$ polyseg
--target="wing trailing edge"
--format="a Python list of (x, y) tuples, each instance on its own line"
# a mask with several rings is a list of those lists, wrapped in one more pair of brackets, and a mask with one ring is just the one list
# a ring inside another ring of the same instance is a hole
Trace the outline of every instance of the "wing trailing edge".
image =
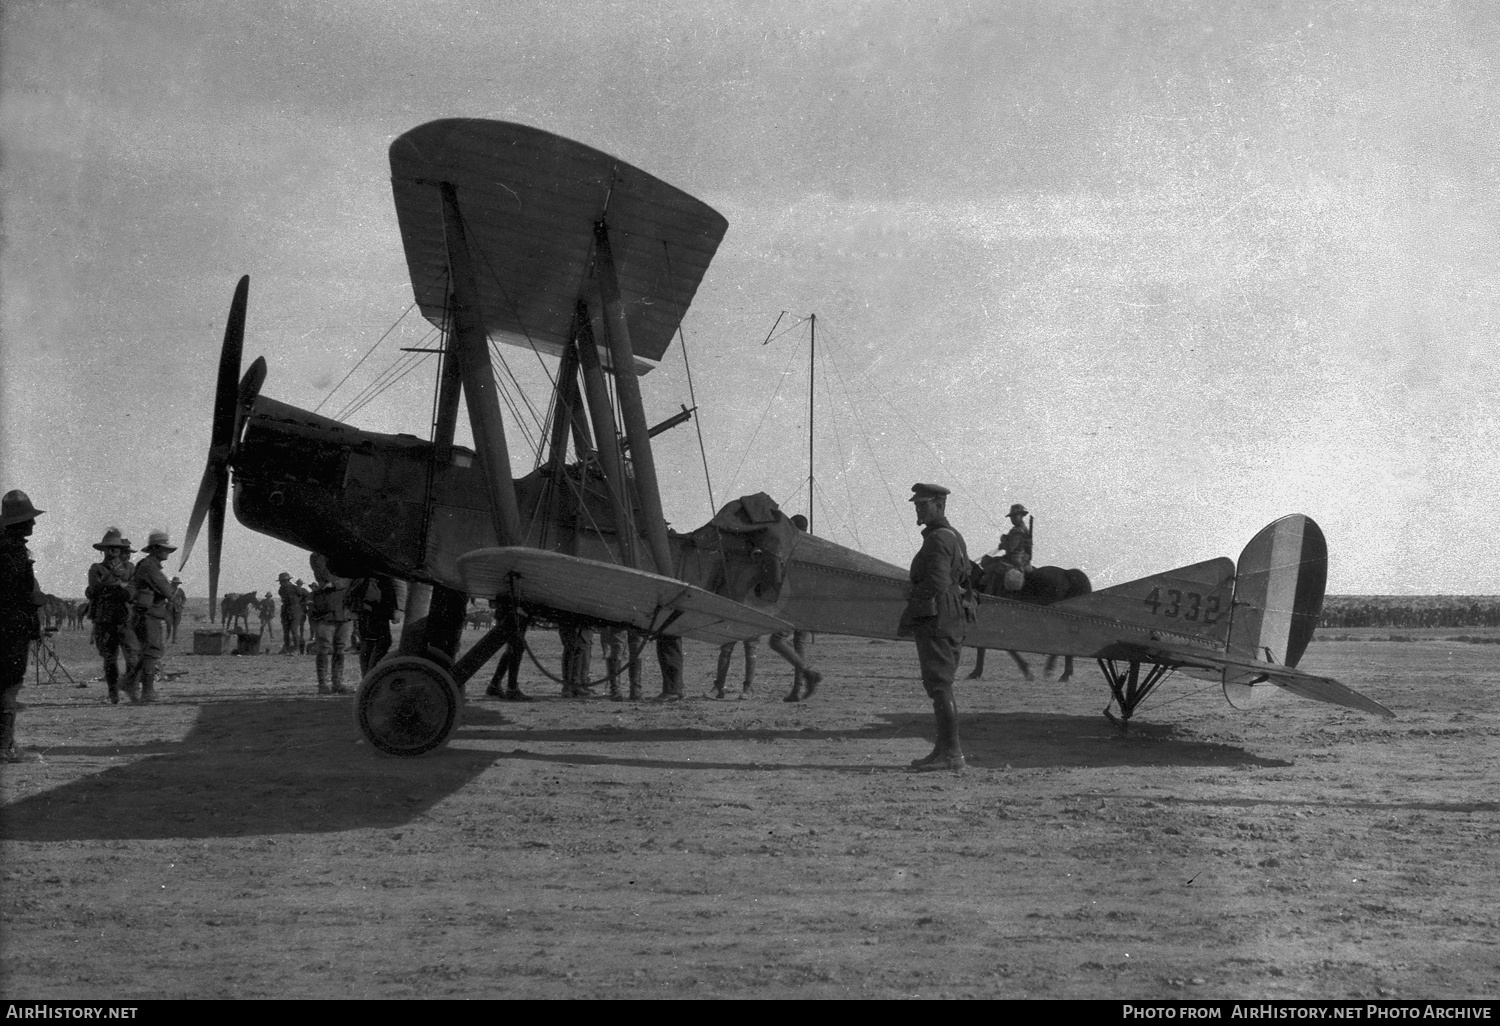
[(575, 303), (588, 280), (595, 246), (595, 223), (606, 222), (635, 357), (652, 362), (661, 360), (728, 227), (727, 219), (701, 201), (635, 167), (589, 146), (526, 125), (481, 119), (444, 119), (420, 125), (393, 140), (389, 153), (395, 204), (414, 294), (423, 315), (436, 326), (443, 325), (450, 286), (440, 186), (453, 185), (477, 273), (482, 321), (489, 338), (559, 356), (570, 339)]

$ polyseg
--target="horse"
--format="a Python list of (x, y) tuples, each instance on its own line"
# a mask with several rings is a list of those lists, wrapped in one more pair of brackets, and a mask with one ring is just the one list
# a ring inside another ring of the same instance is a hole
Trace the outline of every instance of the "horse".
[[(1018, 590), (1006, 590), (1005, 583), (1006, 572), (1015, 569), (1009, 564), (996, 560), (988, 566), (970, 564), (971, 580), (979, 593), (1004, 597), (1015, 601), (1046, 605), (1091, 593), (1092, 585), (1086, 574), (1079, 568), (1065, 569), (1054, 566), (1031, 567), (1026, 570)], [(1027, 681), (1032, 679), (1031, 669), (1018, 651), (1007, 650)], [(983, 674), (985, 649), (978, 648), (975, 665), (967, 679), (979, 679)], [(1070, 680), (1073, 672), (1073, 656), (1065, 656), (1064, 673), (1057, 680), (1064, 682)], [(1045, 672), (1050, 673), (1057, 657), (1049, 655)]]
[(254, 592), (240, 594), (227, 592), (220, 600), (220, 610), (223, 628), (238, 630), (238, 621), (244, 620), (244, 630), (247, 634), (250, 629), (250, 611), (256, 608), (258, 595)]

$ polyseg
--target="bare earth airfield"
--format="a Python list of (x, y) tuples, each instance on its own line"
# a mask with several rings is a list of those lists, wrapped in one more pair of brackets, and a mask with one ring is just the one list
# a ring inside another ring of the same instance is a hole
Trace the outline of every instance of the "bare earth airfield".
[[(315, 697), (311, 656), (191, 656), (188, 642), (171, 647), (160, 705), (110, 707), (83, 630), (56, 635), (65, 665), (89, 686), (27, 686), (20, 735), (46, 762), (3, 769), (3, 988), (8, 998), (349, 997), (715, 997), (1494, 998), (1500, 994), (1500, 766), (1499, 647), (1450, 639), (1460, 631), (1320, 630), (1302, 667), (1341, 678), (1397, 712), (1392, 722), (1278, 694), (1260, 711), (1235, 712), (1212, 686), (1178, 676), (1143, 706), (1127, 737), (1099, 715), (1108, 693), (1095, 667), (1081, 663), (1074, 682), (1023, 681), (1003, 654), (958, 691), (968, 773), (908, 776), (901, 768), (930, 747), (930, 718), (911, 645), (823, 636), (815, 652), (829, 679), (811, 704), (785, 705), (781, 664), (764, 654), (758, 694), (745, 701), (688, 700), (675, 705), (568, 700), (530, 664), (521, 681), (540, 700), (523, 706), (480, 698), (487, 670), (472, 682), (464, 722), (446, 750), (413, 761), (380, 757), (358, 738), (348, 697)], [(689, 696), (706, 692), (715, 652), (688, 643)], [(539, 658), (555, 667), (556, 638), (536, 635)]]

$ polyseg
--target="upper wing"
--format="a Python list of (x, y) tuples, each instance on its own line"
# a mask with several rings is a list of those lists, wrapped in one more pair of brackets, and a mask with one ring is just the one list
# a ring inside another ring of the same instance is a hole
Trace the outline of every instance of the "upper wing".
[(550, 551), (518, 547), (500, 547), (474, 550), (458, 557), (459, 572), (470, 594), (513, 597), (520, 603), (564, 611), (600, 621), (628, 624), (644, 631), (680, 636), (721, 644), (794, 629), (791, 624), (743, 604), (674, 579), (639, 570)]
[(415, 297), (425, 318), (441, 327), (448, 297), (448, 268), (439, 184), (453, 183), (476, 268), (484, 323), (490, 337), (558, 355), (568, 340), (576, 301), (589, 275), (596, 221), (607, 221), (634, 354), (652, 362), (661, 359), (729, 225), (724, 217), (695, 198), (610, 155), (541, 130), (518, 124), (474, 119), (445, 119), (424, 124), (398, 137), (389, 148), (395, 202)]

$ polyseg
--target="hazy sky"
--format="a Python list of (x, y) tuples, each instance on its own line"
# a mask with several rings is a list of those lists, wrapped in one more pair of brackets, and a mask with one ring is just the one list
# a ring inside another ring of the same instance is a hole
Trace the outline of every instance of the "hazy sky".
[[(0, 61), (4, 247), (0, 294), (0, 488), (22, 487), (46, 510), (32, 543), (48, 591), (79, 595), (103, 528), (116, 522), (138, 543), (157, 525), (182, 535), (205, 458), (217, 352), (235, 280), (252, 275), (246, 357), (269, 361), (265, 395), (315, 408), (412, 300), (391, 201), (387, 145), (403, 131), (436, 117), (475, 116), (525, 122), (610, 152), (705, 200), (731, 227), (684, 323), (716, 502), (765, 489), (790, 512), (806, 509), (807, 326), (761, 346), (777, 314), (819, 314), (815, 531), (904, 566), (918, 540), (906, 494), (918, 479), (951, 486), (950, 516), (976, 554), (993, 546), (1013, 500), (1037, 514), (1037, 561), (1085, 568), (1099, 587), (1216, 555), (1234, 556), (1257, 529), (1286, 512), (1312, 515), (1329, 537), (1332, 593), (1500, 593), (1496, 323), (1500, 248), (1500, 10), (1487, 3), (723, 3), (65, 2), (3, 3)], [(712, 515), (694, 428), (658, 439), (668, 518), (685, 530)], [(281, 568), (306, 577), (306, 556), (230, 520), (221, 588), (267, 590)], [(349, 418), (357, 426), (428, 434), (433, 368), (430, 362)], [(323, 408), (335, 414), (428, 330), (410, 314)], [(678, 349), (642, 383), (653, 422), (690, 400)], [(544, 380), (534, 356), (508, 348), (508, 365), (524, 383)], [(517, 424), (510, 443), (518, 475), (534, 461)], [(182, 574), (191, 594), (207, 592), (203, 555)]]

